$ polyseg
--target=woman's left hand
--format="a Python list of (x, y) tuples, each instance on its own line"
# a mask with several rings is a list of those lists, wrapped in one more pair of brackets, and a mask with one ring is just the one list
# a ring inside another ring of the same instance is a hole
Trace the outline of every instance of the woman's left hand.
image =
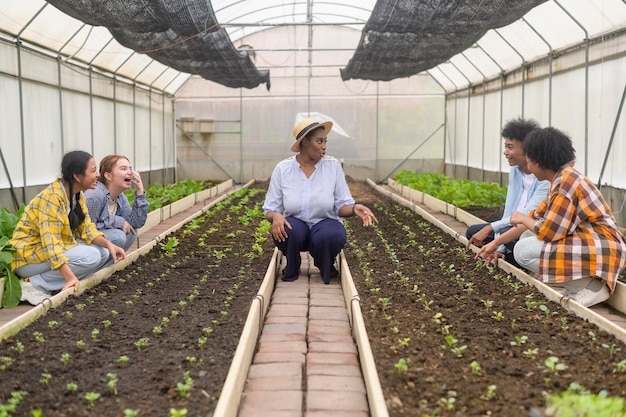
[(370, 209), (366, 206), (362, 204), (354, 204), (354, 213), (362, 219), (364, 227), (368, 227), (374, 223), (378, 223), (377, 219)]
[(135, 187), (135, 192), (139, 195), (143, 194), (144, 192), (144, 187), (142, 181), (141, 176), (139, 171), (133, 171), (132, 174), (132, 181)]
[(111, 243), (108, 248), (109, 252), (111, 255), (114, 262), (115, 264), (119, 261), (127, 259), (126, 258), (126, 254), (123, 248), (117, 246)]

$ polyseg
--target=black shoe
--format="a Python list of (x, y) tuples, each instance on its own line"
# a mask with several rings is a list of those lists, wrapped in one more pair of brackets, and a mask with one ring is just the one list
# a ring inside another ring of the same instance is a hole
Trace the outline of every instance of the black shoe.
[(285, 276), (285, 270), (283, 270), (282, 273), (282, 281), (287, 282), (293, 282), (299, 279), (299, 272), (298, 270), (295, 276)]

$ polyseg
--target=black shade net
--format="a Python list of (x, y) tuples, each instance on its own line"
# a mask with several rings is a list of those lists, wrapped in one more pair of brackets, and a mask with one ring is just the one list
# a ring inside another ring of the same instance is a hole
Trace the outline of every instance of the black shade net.
[(120, 44), (139, 53), (143, 53), (163, 64), (183, 72), (197, 75), (228, 87), (239, 88), (253, 88), (263, 83), (270, 89), (269, 71), (257, 69), (247, 53), (236, 49), (225, 30), (219, 26), (210, 3), (205, 0), (46, 0), (63, 12), (90, 25), (106, 27)]
[(530, 10), (547, 0), (378, 0), (367, 23), (363, 29), (360, 41), (356, 51), (346, 67), (340, 70), (342, 80), (357, 79), (384, 81), (411, 76), (439, 65), (474, 44), (489, 30), (507, 25), (521, 18)]

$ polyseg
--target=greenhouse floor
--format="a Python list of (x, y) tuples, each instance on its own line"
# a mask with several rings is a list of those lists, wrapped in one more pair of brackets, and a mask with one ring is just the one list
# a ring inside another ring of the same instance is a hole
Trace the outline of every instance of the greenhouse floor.
[[(305, 417), (340, 416), (363, 417), (370, 415), (366, 390), (360, 370), (357, 350), (351, 332), (347, 309), (342, 296), (342, 288), (338, 279), (332, 279), (330, 285), (323, 285), (318, 269), (314, 267), (308, 254), (303, 254), (300, 280), (287, 283), (278, 280), (250, 370), (239, 408), (239, 416)], [(204, 204), (200, 203), (150, 229), (141, 231), (137, 241), (129, 253), (139, 248), (203, 208)], [(29, 310), (33, 307), (22, 302), (18, 307), (11, 309), (0, 309), (0, 327)], [(464, 234), (466, 226), (450, 216), (430, 210), (425, 205), (419, 206), (458, 232)], [(593, 307), (595, 312), (604, 316), (621, 327), (626, 328), (626, 320), (605, 304)]]

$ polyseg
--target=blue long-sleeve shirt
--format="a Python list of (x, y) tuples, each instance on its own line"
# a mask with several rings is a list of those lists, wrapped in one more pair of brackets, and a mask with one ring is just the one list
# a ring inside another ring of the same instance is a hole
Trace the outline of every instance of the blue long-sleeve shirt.
[(278, 163), (273, 171), (263, 207), (264, 212), (272, 211), (304, 221), (310, 228), (321, 220), (330, 218), (341, 221), (338, 212), (340, 208), (346, 205), (353, 205), (355, 202), (351, 195), (341, 164), (335, 157), (327, 156), (318, 161), (311, 176), (307, 178), (296, 159), (292, 156)]
[[(490, 223), (496, 236), (506, 231), (512, 227), (510, 220), (511, 215), (516, 211), (523, 193), (523, 171), (517, 166), (513, 166), (510, 171), (509, 176), (509, 180), (503, 217), (499, 220)], [(527, 194), (527, 198), (523, 207), (520, 211), (526, 215), (531, 211), (536, 209), (542, 201), (546, 199), (550, 186), (550, 182), (546, 180), (542, 181), (538, 181), (533, 175), (534, 180)], [(498, 250), (505, 253), (505, 248), (503, 244)]]
[(145, 192), (141, 195), (135, 194), (132, 208), (125, 194), (121, 192), (115, 200), (117, 207), (115, 215), (111, 216), (108, 211), (108, 202), (110, 199), (110, 192), (102, 182), (98, 181), (96, 189), (90, 189), (84, 192), (89, 215), (98, 230), (113, 229), (122, 229), (126, 221), (136, 230), (143, 226), (147, 220), (148, 208), (149, 203), (147, 202)]

